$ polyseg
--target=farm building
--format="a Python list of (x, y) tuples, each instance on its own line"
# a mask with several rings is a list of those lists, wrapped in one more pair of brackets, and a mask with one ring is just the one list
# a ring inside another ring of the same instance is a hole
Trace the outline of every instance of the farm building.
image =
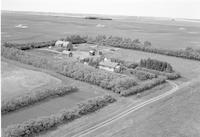
[(56, 41), (55, 46), (56, 47), (60, 47), (64, 48), (69, 51), (72, 51), (73, 50), (73, 46), (71, 42), (67, 41), (63, 41), (60, 40)]
[(89, 55), (94, 56), (96, 53), (96, 49), (91, 50), (89, 51)]
[(109, 71), (113, 71), (112, 72), (116, 69), (119, 69), (120, 67), (120, 65), (118, 63), (112, 62), (109, 60), (103, 60), (105, 61), (101, 61), (99, 64), (99, 68), (102, 69)]
[(67, 50), (63, 50), (63, 52), (61, 52), (69, 57), (72, 57), (73, 55), (73, 53), (72, 52)]

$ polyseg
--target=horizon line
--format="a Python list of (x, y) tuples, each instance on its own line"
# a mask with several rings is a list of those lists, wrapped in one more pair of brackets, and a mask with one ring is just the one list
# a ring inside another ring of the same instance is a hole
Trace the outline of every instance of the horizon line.
[(147, 17), (152, 18), (161, 18), (176, 19), (181, 19), (192, 20), (196, 20), (200, 21), (200, 18), (188, 18), (178, 17), (174, 17), (158, 16), (146, 16), (132, 15), (116, 14), (108, 14), (92, 13), (79, 13), (63, 12), (57, 12), (53, 11), (55, 12), (49, 11), (36, 11), (20, 10), (11, 10), (1, 9), (1, 13), (2, 11), (7, 12), (5, 11), (10, 12), (26, 12), (41, 13), (50, 13), (65, 14), (74, 14), (79, 15), (77, 14), (82, 15), (96, 15), (103, 16), (101, 15), (106, 16), (113, 16), (120, 17), (118, 16), (129, 17), (145, 17), (149, 18)]

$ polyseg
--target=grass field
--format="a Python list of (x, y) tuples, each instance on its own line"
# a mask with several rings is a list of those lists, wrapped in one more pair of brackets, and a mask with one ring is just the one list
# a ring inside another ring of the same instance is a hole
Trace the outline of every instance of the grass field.
[(131, 114), (124, 118), (112, 124), (98, 130), (87, 136), (88, 137), (100, 137), (104, 136), (109, 137), (132, 137), (130, 136), (139, 137), (178, 137), (200, 137), (200, 121), (199, 117), (200, 113), (200, 108), (199, 104), (200, 98), (200, 88), (199, 83), (200, 85), (199, 79), (198, 79), (187, 87), (182, 88), (174, 95), (151, 105)]
[[(196, 48), (200, 48), (200, 23), (196, 22), (182, 21), (172, 21), (169, 19), (160, 20), (156, 18), (135, 18), (131, 17), (121, 18), (117, 18), (110, 21), (106, 20), (88, 20), (81, 18), (70, 17), (64, 16), (56, 16), (38, 15), (19, 13), (12, 13), (2, 12), (2, 41), (19, 42), (25, 42), (46, 41), (58, 39), (67, 35), (74, 34), (79, 34), (93, 36), (101, 34), (119, 36), (133, 38), (133, 39), (138, 38), (143, 41), (147, 40), (152, 42), (152, 46), (161, 48), (174, 49), (181, 49), (190, 46)], [(27, 28), (17, 28), (16, 26), (20, 24), (27, 26)], [(98, 24), (104, 25), (104, 27), (98, 27)]]

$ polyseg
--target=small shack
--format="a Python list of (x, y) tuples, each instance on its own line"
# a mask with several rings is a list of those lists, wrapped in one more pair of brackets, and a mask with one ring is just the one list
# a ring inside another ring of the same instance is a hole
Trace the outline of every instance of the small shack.
[(59, 47), (63, 48), (68, 51), (72, 51), (73, 50), (73, 46), (71, 42), (67, 41), (63, 41), (59, 40), (57, 42), (56, 40), (55, 47)]
[(95, 56), (96, 52), (96, 50), (94, 49), (89, 51), (89, 55), (94, 56)]
[(99, 68), (102, 69), (109, 71), (115, 72), (114, 71), (115, 69), (119, 69), (120, 67), (120, 65), (118, 63), (112, 62), (109, 60), (103, 60), (105, 61), (101, 61), (99, 64)]
[(65, 50), (64, 49), (62, 53), (68, 56), (68, 57), (72, 57), (73, 55), (74, 54), (70, 51)]

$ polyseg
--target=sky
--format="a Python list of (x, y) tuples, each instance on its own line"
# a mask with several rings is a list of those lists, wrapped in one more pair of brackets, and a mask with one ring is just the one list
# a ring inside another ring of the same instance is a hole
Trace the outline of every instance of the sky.
[(52, 12), (56, 12), (77, 13), (81, 13), (100, 14), (117, 15), (140, 16), (147, 16), (162, 17), (183, 18), (200, 19), (200, 0), (1, 0), (2, 2), (2, 7), (1, 5), (2, 10), (26, 11), (31, 11)]

